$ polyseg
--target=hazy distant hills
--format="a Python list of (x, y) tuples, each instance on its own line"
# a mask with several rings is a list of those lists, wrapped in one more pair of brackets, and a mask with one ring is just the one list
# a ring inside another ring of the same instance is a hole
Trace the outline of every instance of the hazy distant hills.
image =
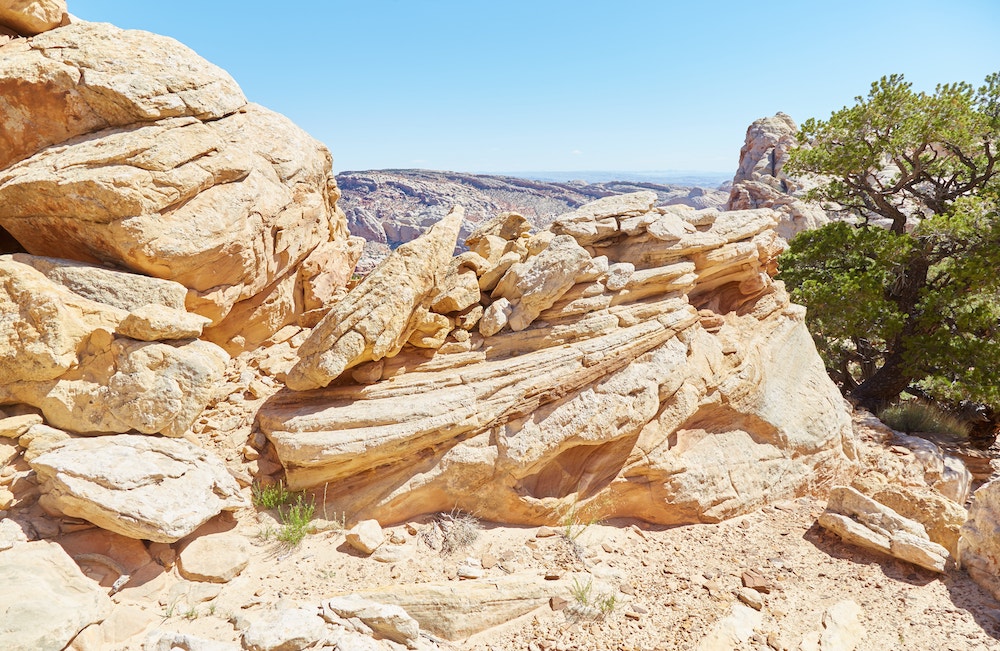
[[(416, 237), (445, 215), (457, 203), (466, 209), (466, 222), (463, 226), (461, 240), (481, 222), (503, 211), (519, 211), (538, 227), (545, 227), (556, 217), (583, 204), (605, 196), (651, 189), (658, 194), (661, 204), (683, 204), (698, 208), (721, 206), (728, 199), (728, 189), (717, 188), (724, 175), (682, 176), (686, 173), (556, 172), (525, 172), (523, 177), (473, 174), (412, 169), (395, 170), (346, 171), (336, 176), (343, 195), (340, 205), (346, 212), (352, 233), (372, 242), (381, 242), (393, 248)], [(661, 182), (668, 178), (697, 181), (701, 183)], [(547, 176), (546, 180), (529, 177)]]

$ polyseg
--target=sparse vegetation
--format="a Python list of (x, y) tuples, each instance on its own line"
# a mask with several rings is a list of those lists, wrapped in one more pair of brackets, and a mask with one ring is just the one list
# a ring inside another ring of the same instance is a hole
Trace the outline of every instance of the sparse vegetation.
[(254, 483), (251, 488), (253, 504), (259, 508), (268, 509), (274, 509), (291, 501), (293, 495), (286, 488), (283, 483), (284, 482), (280, 482), (269, 484)]
[(966, 438), (970, 430), (970, 425), (930, 403), (914, 400), (906, 400), (893, 405), (881, 411), (878, 415), (880, 420), (892, 429), (910, 434), (916, 432), (936, 433), (956, 438)]
[(585, 612), (589, 610), (592, 616), (596, 611), (598, 617), (606, 617), (614, 611), (618, 600), (613, 593), (593, 593), (593, 579), (589, 578), (583, 583), (577, 575), (573, 579), (573, 585), (570, 590), (575, 601)]
[(575, 502), (567, 511), (563, 517), (562, 524), (563, 534), (566, 539), (573, 543), (592, 525), (597, 521), (596, 518), (585, 519), (582, 515), (581, 511)]
[(295, 503), (285, 508), (278, 507), (278, 513), (282, 526), (276, 535), (278, 540), (291, 547), (297, 546), (312, 529), (311, 521), (315, 513), (315, 501), (306, 502), (302, 494), (298, 494)]
[(450, 513), (440, 515), (437, 522), (442, 534), (442, 542), (441, 551), (446, 554), (455, 552), (471, 545), (476, 541), (482, 528), (477, 518), (470, 514), (459, 510), (455, 510)]

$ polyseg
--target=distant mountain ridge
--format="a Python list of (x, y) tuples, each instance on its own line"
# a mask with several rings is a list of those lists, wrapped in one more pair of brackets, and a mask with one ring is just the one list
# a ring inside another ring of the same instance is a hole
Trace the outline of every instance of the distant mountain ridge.
[[(655, 191), (660, 205), (683, 204), (697, 208), (718, 207), (728, 200), (728, 189), (693, 187), (689, 185), (656, 183), (646, 179), (589, 182), (585, 180), (549, 181), (521, 177), (412, 169), (390, 169), (386, 170), (344, 171), (336, 177), (343, 194), (339, 204), (345, 211), (352, 234), (394, 248), (418, 236), (443, 217), (456, 204), (462, 205), (467, 213), (460, 240), (464, 240), (481, 222), (505, 211), (514, 211), (525, 215), (536, 227), (544, 228), (558, 216), (589, 202), (607, 196), (645, 190)], [(578, 174), (554, 172), (553, 176)], [(579, 174), (613, 174), (601, 172)]]

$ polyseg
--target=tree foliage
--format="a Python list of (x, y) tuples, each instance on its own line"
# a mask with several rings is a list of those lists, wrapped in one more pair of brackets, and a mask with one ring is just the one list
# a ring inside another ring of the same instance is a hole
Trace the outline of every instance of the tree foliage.
[[(792, 291), (793, 298), (809, 307), (808, 322), (833, 378), (862, 405), (875, 409), (909, 389), (952, 404), (968, 399), (1000, 408), (1000, 227), (997, 193), (1000, 170), (1000, 75), (993, 74), (979, 90), (965, 83), (938, 86), (934, 94), (917, 93), (897, 74), (874, 83), (868, 96), (832, 114), (826, 122), (812, 119), (802, 125), (801, 147), (792, 153), (791, 172), (821, 175), (811, 198), (834, 202), (834, 209), (852, 214), (855, 223), (835, 222), (819, 230), (800, 234), (781, 258), (781, 276)], [(877, 217), (888, 221), (888, 229), (875, 225)]]

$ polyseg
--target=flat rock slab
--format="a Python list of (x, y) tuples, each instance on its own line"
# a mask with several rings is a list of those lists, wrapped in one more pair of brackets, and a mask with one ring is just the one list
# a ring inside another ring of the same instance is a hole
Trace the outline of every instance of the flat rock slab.
[(243, 536), (232, 533), (221, 533), (198, 537), (187, 545), (180, 553), (178, 569), (183, 577), (190, 580), (217, 583), (225, 583), (236, 577), (249, 563), (249, 545)]
[(0, 585), (7, 586), (0, 594), (0, 648), (10, 651), (60, 651), (85, 627), (104, 619), (112, 610), (111, 600), (95, 582), (84, 576), (80, 569), (59, 545), (45, 541), (21, 544), (0, 553)]
[(90, 521), (100, 527), (128, 537), (170, 543), (188, 535), (222, 510), (233, 510), (245, 504), (236, 481), (228, 472), (220, 459), (186, 441), (125, 434), (105, 437), (71, 439), (37, 458), (30, 464), (38, 475), (43, 494), (40, 499), (45, 508)]

